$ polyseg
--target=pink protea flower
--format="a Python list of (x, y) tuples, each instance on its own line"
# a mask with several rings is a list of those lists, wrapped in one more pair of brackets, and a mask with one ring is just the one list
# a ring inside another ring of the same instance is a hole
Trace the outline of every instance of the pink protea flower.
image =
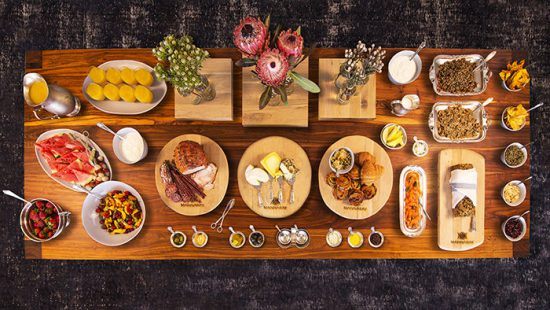
[(277, 45), (278, 49), (288, 57), (292, 57), (297, 58), (302, 55), (303, 45), (303, 40), (302, 36), (295, 31), (289, 29), (280, 33), (277, 40)]
[(267, 29), (264, 23), (259, 19), (251, 17), (245, 17), (240, 23), (234, 30), (233, 34), (234, 38), (234, 42), (235, 46), (249, 57), (253, 57), (260, 54), (262, 52), (267, 36)]
[(285, 56), (276, 49), (268, 49), (263, 52), (257, 62), (256, 67), (256, 72), (261, 81), (266, 85), (276, 87), (281, 86), (284, 82), (286, 78), (289, 68), (289, 64)]

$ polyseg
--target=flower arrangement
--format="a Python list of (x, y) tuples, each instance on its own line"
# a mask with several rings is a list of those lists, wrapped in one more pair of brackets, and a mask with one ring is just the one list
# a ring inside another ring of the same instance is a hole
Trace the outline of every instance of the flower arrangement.
[(245, 56), (236, 64), (243, 67), (255, 66), (255, 70), (252, 71), (261, 82), (262, 84), (266, 86), (260, 98), (259, 105), (260, 110), (264, 108), (274, 94), (280, 95), (283, 102), (288, 105), (287, 92), (287, 87), (294, 81), (307, 92), (318, 93), (320, 90), (318, 86), (310, 80), (293, 70), (312, 52), (313, 48), (309, 49), (309, 54), (303, 55), (303, 39), (300, 26), (295, 30), (280, 31), (280, 26), (275, 30), (271, 36), (269, 32), (270, 17), (268, 16), (264, 23), (259, 18), (249, 17), (244, 18), (235, 28), (233, 32), (233, 40), (235, 45)]
[(349, 98), (355, 94), (357, 88), (365, 84), (368, 80), (370, 75), (381, 72), (384, 65), (383, 61), (386, 51), (382, 50), (380, 46), (376, 48), (374, 44), (367, 48), (367, 47), (363, 42), (359, 41), (354, 49), (345, 49), (345, 62), (341, 64), (340, 71), (335, 81), (336, 87), (339, 89), (338, 102), (343, 104), (348, 102)]
[(187, 95), (193, 93), (199, 96), (197, 90), (202, 89), (208, 81), (199, 72), (205, 59), (209, 57), (209, 53), (193, 44), (193, 38), (187, 34), (177, 39), (174, 35), (167, 35), (164, 39), (152, 52), (159, 62), (154, 69), (156, 76), (161, 80), (169, 82), (175, 87), (180, 94)]

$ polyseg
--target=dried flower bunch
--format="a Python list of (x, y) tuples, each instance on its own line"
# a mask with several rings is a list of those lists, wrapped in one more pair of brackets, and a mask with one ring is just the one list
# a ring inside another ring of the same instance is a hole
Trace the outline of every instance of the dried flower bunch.
[[(280, 95), (284, 103), (288, 104), (287, 98), (286, 86), (293, 81), (309, 92), (316, 93), (320, 91), (319, 87), (313, 82), (293, 70), (305, 59), (310, 55), (303, 55), (303, 39), (300, 26), (294, 31), (290, 29), (282, 32), (278, 26), (273, 34), (272, 39), (269, 30), (270, 19), (269, 15), (264, 23), (259, 18), (249, 17), (244, 18), (236, 27), (233, 32), (233, 40), (236, 47), (244, 54), (244, 58), (237, 62), (237, 65), (244, 67), (255, 66), (253, 72), (266, 87), (260, 98), (259, 107), (262, 110), (267, 104), (273, 91)], [(313, 49), (311, 47), (309, 54)]]
[(376, 73), (381, 73), (382, 69), (384, 65), (383, 60), (385, 57), (386, 51), (382, 50), (380, 46), (376, 48), (374, 44), (367, 48), (365, 44), (360, 41), (359, 40), (355, 49), (347, 49), (345, 52), (346, 61), (342, 64), (343, 68), (343, 75), (349, 79), (349, 82), (355, 85), (361, 85), (365, 83), (369, 75)]
[(177, 39), (174, 35), (167, 35), (164, 39), (152, 52), (159, 62), (154, 69), (156, 76), (161, 80), (169, 82), (183, 95), (192, 93), (195, 88), (201, 86), (203, 82), (199, 72), (205, 59), (209, 57), (209, 53), (205, 50), (199, 48), (193, 44), (193, 38), (187, 34)]

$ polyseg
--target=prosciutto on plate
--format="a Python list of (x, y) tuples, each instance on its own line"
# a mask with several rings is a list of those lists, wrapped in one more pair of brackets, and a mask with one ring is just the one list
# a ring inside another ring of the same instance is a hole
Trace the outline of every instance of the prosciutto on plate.
[(36, 143), (41, 156), (45, 159), (51, 171), (51, 175), (56, 178), (91, 189), (100, 183), (109, 180), (110, 172), (101, 155), (92, 147), (68, 133), (62, 133), (43, 140)]

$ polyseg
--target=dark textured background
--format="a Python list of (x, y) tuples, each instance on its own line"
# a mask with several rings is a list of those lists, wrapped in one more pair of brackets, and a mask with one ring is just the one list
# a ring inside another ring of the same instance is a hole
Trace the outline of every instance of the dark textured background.
[[(18, 226), (19, 203), (1, 196), (0, 234), (2, 238), (0, 264), (0, 307), (17, 306), (27, 308), (77, 307), (126, 308), (132, 305), (147, 308), (165, 308), (184, 305), (202, 307), (214, 304), (248, 308), (273, 307), (309, 308), (314, 307), (420, 308), (435, 307), (445, 308), (471, 306), (475, 308), (549, 308), (550, 218), (549, 172), (550, 168), (550, 103), (531, 117), (532, 138), (537, 142), (532, 146), (531, 257), (524, 259), (400, 261), (393, 260), (363, 261), (250, 261), (98, 262), (30, 261), (24, 259), (22, 236)], [(359, 39), (389, 47), (414, 46), (426, 37), (429, 47), (528, 49), (532, 78), (532, 102), (547, 101), (550, 94), (549, 1), (498, 1), (478, 2), (426, 1), (405, 3), (401, 1), (364, 2), (351, 0), (337, 1), (240, 1), (220, 2), (205, 0), (193, 2), (127, 1), (91, 5), (100, 1), (21, 1), (0, 1), (0, 96), (1, 100), (0, 149), (0, 187), (21, 192), (23, 187), (23, 138), (21, 82), (25, 50), (34, 49), (106, 48), (113, 47), (152, 47), (167, 33), (189, 33), (204, 47), (231, 47), (231, 31), (240, 18), (248, 14), (265, 16), (270, 11), (273, 22), (302, 27), (306, 42), (318, 42), (321, 47), (351, 47)]]

